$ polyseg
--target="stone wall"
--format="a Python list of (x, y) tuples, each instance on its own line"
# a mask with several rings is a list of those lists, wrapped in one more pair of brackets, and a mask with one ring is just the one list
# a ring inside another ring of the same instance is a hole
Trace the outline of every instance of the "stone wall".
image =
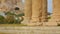
[(19, 0), (0, 0), (1, 4), (0, 2), (0, 9), (4, 11), (9, 11), (13, 10), (14, 12), (15, 7), (16, 7), (20, 8), (21, 6), (21, 1)]

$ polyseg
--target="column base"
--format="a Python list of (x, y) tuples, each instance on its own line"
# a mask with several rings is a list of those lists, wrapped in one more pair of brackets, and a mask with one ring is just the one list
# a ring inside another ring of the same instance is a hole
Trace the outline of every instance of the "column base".
[(44, 24), (39, 22), (35, 23), (27, 21), (23, 21), (22, 24), (29, 26), (42, 26)]
[(24, 19), (21, 23), (21, 24), (25, 24), (26, 25), (28, 23), (30, 23), (30, 17), (24, 17)]
[(57, 26), (57, 22), (45, 22), (47, 23), (43, 23), (43, 26)]
[(33, 20), (33, 18), (28, 25), (31, 26), (42, 26), (44, 24), (41, 22), (37, 19)]
[(31, 26), (42, 26), (43, 24), (39, 22), (40, 23), (29, 23), (26, 25)]
[(33, 21), (29, 20), (25, 20), (21, 23), (28, 26), (42, 26), (43, 24), (44, 23)]

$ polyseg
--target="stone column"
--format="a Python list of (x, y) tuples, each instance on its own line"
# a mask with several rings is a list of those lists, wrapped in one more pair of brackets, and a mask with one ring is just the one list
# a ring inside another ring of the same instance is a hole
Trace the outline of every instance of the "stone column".
[(59, 5), (60, 1), (60, 0), (53, 0), (53, 11), (52, 16), (50, 20), (47, 25), (48, 25), (52, 26), (50, 25), (56, 26), (57, 26), (57, 25), (60, 21), (60, 3)]
[(24, 21), (21, 23), (25, 24), (29, 23), (31, 18), (31, 13), (32, 15), (31, 11), (32, 13), (32, 0), (25, 0), (24, 7), (24, 13), (25, 17), (24, 15)]
[(39, 20), (41, 13), (40, 15), (42, 8), (41, 2), (43, 1), (39, 0), (32, 0), (32, 18), (31, 22), (34, 23), (39, 23), (40, 22), (40, 18)]
[(60, 3), (59, 5), (60, 1), (60, 0), (53, 0), (53, 12), (52, 17), (53, 21), (58, 22), (59, 21), (60, 23)]
[(60, 0), (53, 0), (53, 9), (52, 20), (53, 21), (57, 23), (60, 22), (60, 3), (59, 5), (60, 1)]
[(48, 15), (47, 10), (47, 0), (42, 0), (42, 17), (41, 22), (47, 22)]

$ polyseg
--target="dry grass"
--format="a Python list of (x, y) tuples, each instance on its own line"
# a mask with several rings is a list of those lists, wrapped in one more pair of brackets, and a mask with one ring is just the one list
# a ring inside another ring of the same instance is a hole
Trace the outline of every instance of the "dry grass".
[(8, 26), (26, 26), (28, 25), (20, 24), (0, 24), (1, 28), (3, 26), (7, 27)]
[(9, 33), (8, 33), (0, 32), (0, 34), (11, 34)]

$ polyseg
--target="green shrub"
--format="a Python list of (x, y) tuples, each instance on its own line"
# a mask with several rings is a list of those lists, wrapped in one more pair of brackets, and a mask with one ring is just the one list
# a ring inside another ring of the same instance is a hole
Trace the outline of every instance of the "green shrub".
[[(16, 15), (16, 14), (9, 12), (7, 12), (5, 13), (6, 17), (5, 19), (4, 16), (0, 15), (0, 24), (21, 24), (22, 20), (23, 22), (23, 17), (21, 16), (24, 16), (24, 13)], [(22, 19), (19, 19), (20, 16)], [(16, 18), (17, 18), (17, 19), (16, 20)]]
[[(11, 24), (20, 24), (21, 22), (22, 20), (23, 22), (23, 17), (21, 16), (24, 16), (24, 13), (16, 15), (16, 14), (9, 12), (6, 13), (7, 17), (6, 15), (7, 18), (5, 20), (6, 23)], [(20, 16), (22, 19), (19, 19)], [(17, 19), (16, 20), (16, 18), (17, 18)]]
[(5, 20), (4, 16), (0, 15), (0, 24), (3, 24), (4, 22), (4, 18)]
[(51, 17), (48, 17), (48, 19), (51, 19)]

